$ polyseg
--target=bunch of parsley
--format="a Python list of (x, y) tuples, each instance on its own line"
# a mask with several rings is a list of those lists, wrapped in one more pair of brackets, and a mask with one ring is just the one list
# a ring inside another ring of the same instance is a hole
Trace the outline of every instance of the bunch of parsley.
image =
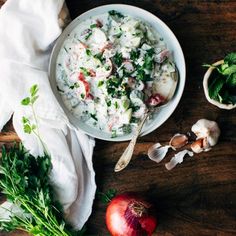
[(38, 98), (38, 85), (33, 85), (30, 90), (30, 96), (21, 101), (22, 105), (31, 106), (34, 119), (32, 123), (29, 118), (25, 117), (22, 119), (24, 131), (29, 134), (35, 134), (42, 143), (45, 151), (43, 156), (34, 157), (24, 148), (22, 144), (16, 145), (7, 152), (5, 148), (2, 149), (2, 156), (0, 164), (0, 188), (10, 202), (17, 206), (21, 209), (22, 213), (15, 213), (8, 209), (5, 210), (10, 211), (10, 220), (0, 219), (0, 230), (7, 231), (17, 230), (22, 230), (36, 236), (64, 236), (83, 235), (83, 231), (75, 232), (65, 223), (61, 207), (59, 203), (54, 200), (53, 190), (51, 186), (49, 177), (52, 169), (51, 157), (48, 154), (39, 133), (38, 123), (34, 108), (34, 104)]
[(211, 67), (215, 67), (216, 70), (213, 71), (209, 85), (209, 94), (210, 98), (225, 104), (236, 104), (236, 52), (235, 52), (228, 54), (224, 59), (224, 63), (218, 66), (210, 65), (205, 65), (203, 66)]

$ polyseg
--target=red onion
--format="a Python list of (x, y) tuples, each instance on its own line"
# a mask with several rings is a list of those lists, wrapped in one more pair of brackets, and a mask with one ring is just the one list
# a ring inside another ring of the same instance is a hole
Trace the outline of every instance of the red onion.
[(139, 197), (135, 196), (135, 194), (125, 193), (127, 194), (122, 194), (117, 196), (113, 198), (108, 207), (106, 213), (106, 224), (108, 229), (112, 236), (151, 236), (155, 229), (157, 224), (157, 221), (154, 215), (152, 214), (153, 208), (151, 204)]
[(156, 93), (156, 94), (150, 96), (148, 100), (147, 99), (147, 104), (151, 106), (156, 106), (165, 101), (165, 98), (160, 95), (161, 94)]

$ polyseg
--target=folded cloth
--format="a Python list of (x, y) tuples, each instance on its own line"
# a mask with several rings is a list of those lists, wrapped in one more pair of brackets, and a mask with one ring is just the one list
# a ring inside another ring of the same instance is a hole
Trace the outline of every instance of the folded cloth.
[(48, 67), (50, 52), (55, 41), (61, 32), (62, 19), (57, 19), (61, 16), (66, 15), (61, 13), (64, 2), (63, 0), (8, 0), (0, 10), (0, 65), (1, 69), (0, 84), (0, 131), (13, 114), (13, 124), (16, 131), (26, 148), (34, 155), (41, 155), (43, 152), (43, 148), (35, 135), (23, 133), (22, 117), (25, 116), (31, 119), (32, 113), (29, 108), (21, 105), (21, 100), (29, 95), (29, 90), (32, 85), (37, 84), (39, 89), (39, 97), (35, 104), (35, 110), (37, 115), (41, 137), (43, 141), (46, 145), (52, 159), (53, 169), (50, 177), (57, 196), (63, 207), (66, 219), (73, 225), (75, 229), (81, 229), (91, 213), (96, 189), (95, 179), (95, 175), (92, 164), (92, 157), (94, 145), (94, 140), (72, 126), (54, 96), (51, 90), (48, 78)]

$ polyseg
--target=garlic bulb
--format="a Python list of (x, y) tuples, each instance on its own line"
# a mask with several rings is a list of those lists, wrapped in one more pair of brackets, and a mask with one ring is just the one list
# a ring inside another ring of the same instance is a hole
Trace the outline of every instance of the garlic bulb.
[(197, 140), (193, 143), (192, 142), (191, 148), (194, 152), (199, 153), (203, 151), (208, 151), (212, 148), (211, 147), (217, 144), (220, 134), (220, 130), (218, 125), (215, 121), (211, 121), (206, 119), (200, 119), (193, 125), (191, 130), (197, 136)]

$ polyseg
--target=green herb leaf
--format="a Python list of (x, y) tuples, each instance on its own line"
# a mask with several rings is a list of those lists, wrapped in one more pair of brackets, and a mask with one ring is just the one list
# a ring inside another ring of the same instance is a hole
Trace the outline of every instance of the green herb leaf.
[(138, 59), (140, 54), (141, 53), (137, 50), (132, 49), (132, 51), (130, 53), (130, 59), (134, 61)]
[(25, 124), (24, 127), (24, 132), (30, 134), (32, 131), (32, 129), (30, 125), (29, 124)]
[(104, 81), (101, 80), (99, 81), (97, 86), (100, 87), (104, 84)]
[(96, 118), (96, 114), (94, 114), (90, 113), (90, 117), (97, 121), (98, 121), (97, 116)]
[(226, 83), (229, 87), (236, 87), (236, 73), (235, 73), (233, 74), (232, 74), (227, 78)]
[(24, 98), (21, 102), (22, 105), (26, 106), (30, 104), (30, 97), (25, 97), (27, 98)]
[(35, 102), (39, 97), (38, 95), (31, 98), (31, 104), (34, 104)]
[(32, 97), (33, 97), (37, 94), (38, 90), (38, 85), (37, 84), (33, 85), (30, 89), (31, 98)]
[(116, 53), (113, 58), (114, 59), (114, 63), (119, 67), (120, 67), (123, 61), (122, 53)]
[(88, 70), (89, 69), (83, 68), (85, 67), (80, 67), (81, 72), (86, 76), (89, 76), (90, 74)]
[(91, 29), (96, 28), (97, 28), (97, 24), (96, 23), (91, 25), (90, 26)]
[(236, 73), (236, 65), (232, 65), (228, 67), (222, 71), (222, 74), (225, 75), (230, 75), (234, 73)]
[(92, 54), (91, 50), (87, 48), (86, 49), (86, 54), (89, 56), (93, 55)]
[(92, 33), (92, 31), (90, 30), (85, 37), (85, 40), (87, 40), (91, 37)]
[(117, 133), (116, 130), (112, 130), (111, 138), (116, 138), (117, 137)]
[(233, 53), (229, 53), (224, 59), (224, 62), (230, 64), (228, 65), (236, 64), (236, 52), (231, 52)]
[(211, 99), (213, 99), (217, 100), (218, 96), (219, 93), (223, 86), (225, 82), (225, 80), (223, 78), (219, 77), (217, 78), (215, 78), (213, 82), (210, 84), (209, 89), (209, 95)]
[(25, 124), (29, 122), (29, 119), (23, 116), (22, 119), (23, 124)]

